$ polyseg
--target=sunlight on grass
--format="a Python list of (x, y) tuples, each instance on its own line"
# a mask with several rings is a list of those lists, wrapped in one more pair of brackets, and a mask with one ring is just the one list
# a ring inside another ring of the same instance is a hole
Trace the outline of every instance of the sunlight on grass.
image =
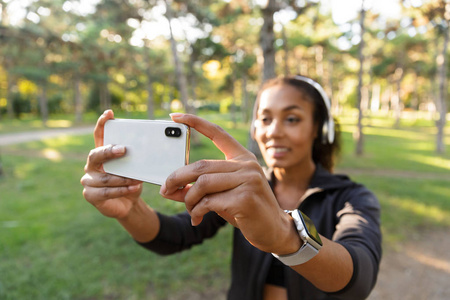
[(438, 156), (432, 156), (417, 154), (411, 154), (413, 153), (406, 155), (405, 159), (411, 161), (417, 162), (423, 164), (424, 164), (438, 168), (450, 170), (450, 159)]
[(444, 210), (440, 207), (433, 205), (422, 203), (417, 201), (417, 199), (397, 197), (392, 197), (389, 203), (394, 206), (399, 208), (404, 211), (412, 213), (415, 217), (413, 222), (419, 223), (426, 222), (437, 223), (446, 226), (450, 226), (450, 211)]
[(56, 162), (61, 162), (63, 158), (62, 154), (58, 151), (55, 149), (50, 148), (46, 148), (41, 151), (44, 157), (48, 159), (49, 160)]
[(50, 128), (67, 128), (72, 126), (73, 124), (73, 122), (68, 120), (48, 120), (46, 125)]
[(418, 133), (413, 131), (396, 129), (389, 128), (369, 127), (365, 127), (364, 129), (364, 133), (368, 135), (373, 135), (391, 137), (404, 139), (417, 140), (422, 140), (429, 141), (430, 137), (427, 135)]

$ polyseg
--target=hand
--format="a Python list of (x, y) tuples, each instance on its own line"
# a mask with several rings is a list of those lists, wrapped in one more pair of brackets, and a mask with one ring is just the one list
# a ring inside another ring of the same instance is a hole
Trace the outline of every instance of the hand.
[[(268, 252), (282, 253), (280, 242), (284, 242), (288, 232), (292, 233), (293, 225), (289, 217), (280, 207), (255, 156), (220, 127), (196, 116), (184, 114), (172, 114), (172, 119), (176, 122), (183, 123), (190, 126), (212, 140), (216, 147), (225, 154), (226, 160), (202, 160), (178, 169), (168, 177), (166, 183), (161, 188), (160, 192), (163, 197), (185, 203), (187, 209), (191, 216), (193, 225), (200, 224), (204, 215), (210, 211), (215, 211), (230, 223), (239, 228), (249, 242), (261, 250)], [(179, 190), (180, 185), (185, 187)]]
[(127, 216), (131, 209), (138, 200), (142, 191), (142, 182), (118, 176), (107, 174), (103, 169), (103, 163), (109, 160), (123, 156), (126, 151), (125, 147), (118, 145), (103, 145), (104, 130), (104, 126), (107, 120), (115, 118), (112, 110), (107, 110), (98, 119), (94, 132), (94, 139), (96, 148), (90, 151), (85, 168), (85, 174), (81, 179), (81, 183), (84, 187), (83, 194), (86, 200), (97, 208), (103, 215), (119, 219)]

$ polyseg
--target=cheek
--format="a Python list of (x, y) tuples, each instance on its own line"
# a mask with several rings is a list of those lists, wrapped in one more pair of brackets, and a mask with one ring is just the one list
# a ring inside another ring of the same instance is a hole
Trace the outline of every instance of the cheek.
[(290, 137), (294, 144), (303, 145), (311, 145), (313, 144), (316, 137), (317, 137), (317, 133), (315, 129), (315, 126), (306, 126), (304, 127), (299, 129), (295, 131), (291, 132)]

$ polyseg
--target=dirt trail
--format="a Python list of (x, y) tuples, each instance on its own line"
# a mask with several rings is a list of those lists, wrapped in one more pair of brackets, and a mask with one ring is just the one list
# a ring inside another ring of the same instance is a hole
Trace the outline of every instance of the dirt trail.
[(369, 298), (371, 300), (399, 299), (406, 300), (439, 300), (450, 299), (450, 244), (449, 231), (444, 229), (434, 231), (426, 231), (418, 233), (410, 240), (396, 245), (385, 250), (382, 261), (377, 285)]
[(56, 137), (64, 135), (79, 135), (92, 133), (94, 128), (93, 126), (88, 126), (86, 127), (76, 127), (70, 128), (50, 129), (44, 130), (25, 132), (0, 134), (0, 146), (4, 146), (21, 143), (32, 141), (43, 140), (41, 139)]

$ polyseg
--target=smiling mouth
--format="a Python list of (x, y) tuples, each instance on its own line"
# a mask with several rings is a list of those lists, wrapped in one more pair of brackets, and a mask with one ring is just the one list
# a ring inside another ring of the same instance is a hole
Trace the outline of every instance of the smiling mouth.
[(289, 150), (288, 148), (284, 147), (269, 147), (268, 149), (267, 147), (267, 152), (272, 155), (281, 155), (288, 152)]

